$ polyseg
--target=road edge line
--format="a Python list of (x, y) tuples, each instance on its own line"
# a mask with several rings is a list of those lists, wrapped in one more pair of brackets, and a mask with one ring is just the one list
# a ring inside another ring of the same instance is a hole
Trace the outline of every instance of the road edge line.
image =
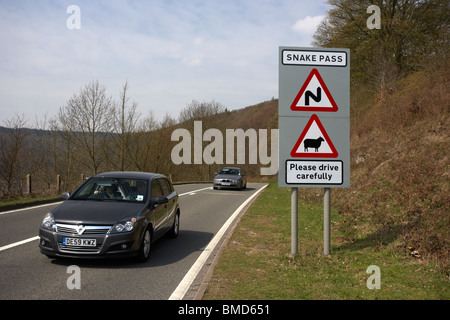
[(232, 223), (241, 212), (247, 205), (250, 202), (262, 192), (268, 185), (267, 183), (257, 191), (236, 209), (235, 211), (229, 218), (206, 247), (176, 288), (171, 295), (168, 300), (182, 300), (186, 294), (200, 271), (209, 257)]

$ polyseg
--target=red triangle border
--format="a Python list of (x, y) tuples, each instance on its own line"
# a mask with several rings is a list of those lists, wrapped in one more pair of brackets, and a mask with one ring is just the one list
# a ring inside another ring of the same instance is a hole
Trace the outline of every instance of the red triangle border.
[[(292, 111), (310, 111), (333, 112), (338, 112), (338, 107), (335, 101), (324, 82), (317, 69), (313, 68), (300, 90), (290, 107)], [(314, 75), (315, 75), (319, 82), (323, 90), (331, 103), (332, 107), (318, 107), (302, 106), (300, 107), (296, 105), (304, 93)]]
[[(317, 115), (313, 114), (302, 132), (294, 147), (290, 153), (291, 157), (300, 158), (338, 158), (338, 153), (333, 144)], [(303, 141), (313, 122), (316, 122), (325, 140), (328, 144), (332, 152), (333, 153), (316, 153), (296, 152)]]

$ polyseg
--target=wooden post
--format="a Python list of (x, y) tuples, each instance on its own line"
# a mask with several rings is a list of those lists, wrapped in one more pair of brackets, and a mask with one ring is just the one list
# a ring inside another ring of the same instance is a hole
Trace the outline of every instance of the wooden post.
[(26, 179), (26, 194), (30, 194), (32, 193), (32, 189), (31, 174), (27, 174)]
[(60, 194), (61, 192), (61, 179), (60, 175), (57, 175), (56, 178), (57, 189), (57, 193)]

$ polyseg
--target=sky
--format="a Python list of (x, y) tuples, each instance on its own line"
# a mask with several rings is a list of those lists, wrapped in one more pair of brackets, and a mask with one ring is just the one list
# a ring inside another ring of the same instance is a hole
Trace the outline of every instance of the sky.
[[(157, 120), (162, 120), (167, 114), (176, 119), (182, 110), (194, 100), (209, 102), (213, 100), (222, 104), (229, 110), (239, 109), (278, 97), (278, 46), (310, 47), (313, 34), (329, 8), (325, 1), (295, 0), (125, 0), (55, 1), (0, 0), (0, 125), (15, 116), (25, 114), (29, 125), (55, 116), (71, 97), (93, 80), (107, 87), (107, 94), (118, 102), (123, 84), (128, 81), (128, 96), (137, 104), (139, 113), (145, 117), (151, 110)], [(76, 5), (79, 10), (75, 12), (71, 5)]]

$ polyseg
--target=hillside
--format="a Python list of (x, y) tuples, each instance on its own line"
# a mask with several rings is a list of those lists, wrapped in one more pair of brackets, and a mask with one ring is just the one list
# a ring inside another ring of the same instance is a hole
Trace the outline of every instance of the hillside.
[[(363, 105), (352, 105), (351, 130), (351, 189), (337, 189), (332, 192), (332, 202), (340, 214), (346, 217), (345, 223), (338, 227), (347, 234), (346, 242), (364, 238), (380, 247), (397, 242), (399, 250), (413, 255), (418, 258), (424, 258), (441, 266), (448, 274), (449, 270), (448, 260), (450, 232), (449, 234), (449, 186), (450, 114), (449, 71), (445, 70), (438, 70), (419, 71), (394, 84), (388, 94), (381, 100), (374, 95)], [(313, 192), (302, 192), (303, 197), (319, 199)]]
[(262, 128), (267, 129), (271, 129), (278, 128), (278, 100), (274, 99), (269, 101), (263, 102), (256, 105), (240, 109), (229, 113), (224, 117), (223, 121), (229, 126), (233, 128), (241, 128), (245, 130), (252, 128), (258, 129)]
[[(405, 78), (393, 83), (388, 92), (381, 100), (376, 93), (368, 95), (357, 87), (352, 89), (352, 95), (364, 98), (352, 99), (351, 114), (351, 189), (335, 189), (332, 193), (332, 205), (346, 220), (337, 227), (347, 235), (344, 241), (352, 242), (363, 238), (381, 248), (392, 243), (397, 245), (399, 251), (437, 264), (449, 273), (448, 255), (450, 234), (449, 229), (449, 187), (450, 113), (449, 70), (432, 68), (416, 72)], [(262, 103), (218, 116), (218, 121), (234, 128), (277, 128), (277, 100)], [(299, 193), (300, 198), (322, 201), (322, 192), (315, 189), (301, 189)]]

